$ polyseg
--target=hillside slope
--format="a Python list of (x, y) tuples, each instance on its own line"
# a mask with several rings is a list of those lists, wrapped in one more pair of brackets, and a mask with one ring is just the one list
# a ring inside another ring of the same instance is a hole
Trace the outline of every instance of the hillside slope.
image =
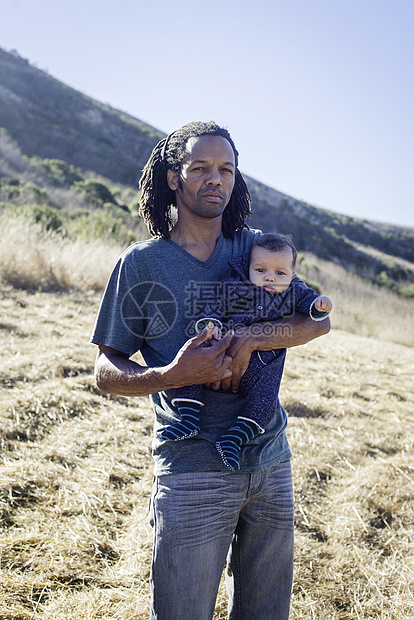
[(162, 138), (163, 134), (145, 123), (109, 106), (98, 102), (73, 89), (33, 66), (26, 60), (15, 54), (8, 53), (0, 49), (0, 127), (5, 127), (25, 154), (60, 159), (84, 170), (91, 170), (112, 180), (127, 184), (134, 184), (155, 143)]
[(272, 230), (276, 228), (281, 232), (292, 234), (299, 251), (308, 251), (325, 260), (330, 260), (359, 275), (368, 278), (376, 283), (400, 290), (414, 283), (414, 229), (347, 216), (316, 207), (286, 195), (253, 179), (249, 179), (249, 186), (254, 206), (254, 210), (251, 223), (265, 230)]
[[(9, 53), (0, 49), (0, 127), (4, 127), (25, 155), (63, 160), (66, 164), (75, 166), (83, 175), (87, 170), (112, 182), (136, 187), (136, 181), (153, 147), (164, 135), (147, 124), (107, 105), (98, 102), (69, 87), (32, 65), (16, 53)], [(292, 234), (299, 250), (311, 252), (321, 258), (330, 260), (371, 281), (409, 296), (414, 296), (414, 229), (390, 225), (349, 217), (312, 206), (269, 187), (251, 178), (246, 177), (253, 199), (253, 216), (249, 224), (265, 231), (274, 230)], [(115, 216), (131, 229), (136, 229), (136, 220), (128, 224), (126, 215), (118, 211)], [(102, 202), (90, 205), (92, 209), (101, 208)], [(49, 201), (50, 206), (60, 208), (60, 204)]]

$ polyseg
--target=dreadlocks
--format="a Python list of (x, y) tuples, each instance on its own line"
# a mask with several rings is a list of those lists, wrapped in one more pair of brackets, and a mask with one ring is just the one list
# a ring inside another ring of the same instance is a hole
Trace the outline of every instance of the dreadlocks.
[(228, 140), (234, 152), (236, 166), (235, 183), (230, 200), (223, 213), (222, 230), (224, 236), (233, 238), (236, 230), (248, 227), (244, 220), (250, 216), (251, 197), (246, 184), (237, 167), (238, 163), (238, 153), (229, 132), (212, 121), (208, 122), (193, 122), (186, 125), (171, 134), (156, 145), (143, 171), (139, 184), (142, 191), (140, 202), (140, 212), (146, 224), (151, 235), (170, 238), (170, 231), (173, 225), (172, 209), (176, 204), (175, 192), (169, 188), (167, 181), (167, 170), (171, 169), (178, 173), (181, 169), (181, 164), (186, 155), (186, 146), (189, 138), (207, 135), (221, 136)]

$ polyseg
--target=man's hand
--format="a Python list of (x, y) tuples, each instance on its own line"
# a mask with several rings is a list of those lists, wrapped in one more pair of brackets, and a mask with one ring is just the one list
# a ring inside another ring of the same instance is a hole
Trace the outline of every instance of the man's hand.
[(217, 390), (221, 388), (225, 390), (231, 389), (234, 393), (238, 390), (241, 378), (246, 370), (253, 350), (266, 351), (274, 349), (288, 348), (304, 344), (320, 336), (329, 332), (330, 326), (329, 318), (316, 322), (312, 318), (299, 314), (292, 317), (279, 319), (269, 322), (259, 323), (243, 328), (238, 329), (230, 344), (227, 352), (233, 359), (229, 367), (231, 374), (220, 381), (205, 384), (213, 389)]
[(231, 374), (220, 381), (211, 384), (208, 386), (215, 390), (221, 389), (226, 390), (230, 389), (234, 392), (238, 391), (241, 379), (247, 369), (251, 355), (254, 349), (248, 344), (252, 345), (251, 339), (247, 336), (242, 334), (234, 335), (227, 350), (227, 353), (232, 359), (230, 367)]
[[(181, 387), (195, 384), (216, 383), (230, 378), (232, 374), (230, 367), (233, 361), (233, 356), (227, 352), (234, 333), (229, 331), (223, 338), (217, 340), (214, 331), (214, 326), (211, 322), (200, 334), (187, 341), (181, 348), (172, 362), (167, 366), (168, 380), (172, 383), (172, 387)], [(206, 342), (209, 346), (203, 346)]]
[(104, 345), (100, 345), (95, 366), (95, 376), (97, 385), (102, 392), (127, 396), (144, 396), (164, 390), (196, 384), (204, 384), (210, 382), (220, 382), (224, 379), (228, 379), (231, 375), (230, 365), (233, 358), (226, 354), (226, 350), (230, 343), (232, 336), (230, 331), (222, 340), (216, 340), (213, 334), (214, 327), (211, 323), (199, 335), (187, 341), (181, 348), (170, 364), (159, 367), (151, 367), (143, 366), (132, 360), (125, 353)]

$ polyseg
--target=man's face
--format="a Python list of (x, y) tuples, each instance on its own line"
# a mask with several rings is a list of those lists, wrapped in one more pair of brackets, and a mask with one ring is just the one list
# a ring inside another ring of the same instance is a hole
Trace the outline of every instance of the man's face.
[(295, 274), (293, 266), (293, 254), (291, 248), (287, 247), (280, 251), (276, 252), (268, 250), (259, 246), (255, 246), (251, 252), (249, 267), (249, 280), (254, 284), (263, 288), (272, 294), (280, 294), (286, 290)]
[(233, 150), (229, 142), (222, 136), (205, 135), (197, 138), (190, 138), (187, 143), (187, 153), (181, 165), (181, 170), (179, 174), (171, 170), (166, 174), (170, 188), (176, 192), (176, 203), (179, 216), (187, 215), (193, 218), (215, 218), (221, 216), (230, 199), (234, 187), (236, 167)]

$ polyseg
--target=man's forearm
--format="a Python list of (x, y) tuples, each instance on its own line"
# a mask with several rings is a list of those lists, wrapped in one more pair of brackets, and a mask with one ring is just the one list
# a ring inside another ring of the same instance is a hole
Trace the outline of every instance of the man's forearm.
[(184, 344), (170, 363), (160, 367), (149, 367), (143, 366), (130, 359), (127, 355), (108, 346), (100, 345), (95, 367), (96, 384), (100, 390), (106, 393), (128, 396), (143, 396), (174, 388), (178, 388), (188, 385), (203, 384), (209, 381), (220, 381), (231, 374), (229, 367), (233, 359), (225, 353), (233, 333), (228, 333), (220, 341), (215, 341), (208, 347), (202, 347), (203, 343), (211, 337), (214, 325), (207, 327), (197, 336), (189, 340)]
[(171, 388), (168, 378), (168, 367), (153, 368), (142, 366), (125, 356), (99, 351), (95, 366), (95, 373), (96, 383), (99, 389), (105, 393), (126, 396), (145, 396), (163, 390)]
[(256, 323), (243, 329), (240, 334), (246, 336), (249, 342), (249, 348), (252, 350), (269, 350), (292, 347), (305, 344), (316, 338), (330, 332), (330, 322), (329, 317), (322, 321), (316, 321), (307, 316), (301, 314), (297, 314), (292, 317), (279, 319), (273, 321)]

